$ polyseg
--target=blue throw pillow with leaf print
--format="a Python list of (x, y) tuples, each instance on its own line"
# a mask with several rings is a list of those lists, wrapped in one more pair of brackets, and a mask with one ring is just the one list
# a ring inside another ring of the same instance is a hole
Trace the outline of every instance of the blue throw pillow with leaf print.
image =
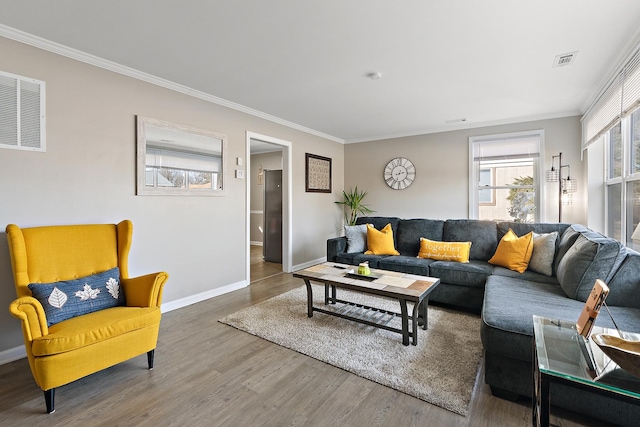
[(33, 297), (39, 300), (43, 307), (47, 318), (48, 327), (52, 325), (71, 318), (107, 308), (125, 305), (124, 290), (120, 287), (119, 268), (116, 267), (107, 271), (93, 275), (77, 279), (44, 284), (40, 283), (34, 283), (27, 285)]

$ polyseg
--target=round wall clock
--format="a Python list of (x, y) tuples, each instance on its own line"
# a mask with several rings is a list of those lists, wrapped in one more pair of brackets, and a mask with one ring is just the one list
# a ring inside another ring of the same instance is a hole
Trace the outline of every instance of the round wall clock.
[(416, 173), (415, 167), (411, 161), (402, 157), (398, 157), (391, 160), (385, 167), (383, 176), (388, 186), (395, 190), (401, 190), (407, 188), (414, 181)]

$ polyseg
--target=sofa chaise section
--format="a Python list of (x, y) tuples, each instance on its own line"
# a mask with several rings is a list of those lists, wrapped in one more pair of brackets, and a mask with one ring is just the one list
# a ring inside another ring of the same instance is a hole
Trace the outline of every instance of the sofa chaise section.
[[(576, 320), (597, 277), (610, 284), (609, 305), (620, 304), (609, 308), (620, 329), (632, 332), (640, 332), (640, 313), (637, 294), (640, 284), (628, 279), (632, 269), (637, 269), (640, 262), (640, 257), (613, 239), (607, 238), (580, 225), (571, 225), (562, 235), (556, 261), (556, 282), (543, 283), (507, 275), (494, 274), (487, 280), (482, 313), (481, 336), (485, 353), (485, 381), (491, 388), (493, 394), (501, 397), (514, 399), (518, 396), (532, 397), (533, 329), (533, 314), (554, 319)], [(551, 390), (552, 404), (622, 425), (633, 425), (632, 420), (640, 416), (640, 408), (586, 391), (553, 384)], [(605, 311), (597, 318), (596, 325), (611, 328), (616, 327)], [(626, 303), (630, 298), (635, 301), (636, 307)]]

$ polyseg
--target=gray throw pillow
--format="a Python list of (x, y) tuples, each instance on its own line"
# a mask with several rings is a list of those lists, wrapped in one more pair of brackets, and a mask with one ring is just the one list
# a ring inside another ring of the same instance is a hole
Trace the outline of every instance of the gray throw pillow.
[(533, 252), (528, 267), (531, 270), (551, 277), (553, 273), (553, 264), (556, 246), (556, 241), (558, 237), (558, 232), (551, 232), (553, 233), (541, 234), (534, 233), (533, 239)]
[(345, 226), (345, 235), (347, 239), (347, 253), (364, 253), (367, 249), (367, 227), (365, 223), (361, 225), (349, 226)]

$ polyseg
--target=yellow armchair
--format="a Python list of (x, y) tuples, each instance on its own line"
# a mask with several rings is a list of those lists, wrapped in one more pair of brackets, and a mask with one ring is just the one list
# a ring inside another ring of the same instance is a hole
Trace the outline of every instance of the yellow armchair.
[[(47, 412), (53, 413), (55, 388), (137, 356), (147, 353), (148, 368), (152, 370), (161, 316), (160, 308), (163, 287), (169, 275), (163, 272), (132, 278), (128, 274), (128, 258), (132, 237), (132, 222), (125, 220), (118, 224), (98, 224), (36, 227), (22, 229), (11, 223), (6, 229), (17, 298), (9, 307), (10, 313), (21, 321), (26, 352), (35, 382), (44, 392)], [(32, 296), (28, 284), (45, 284), (78, 279), (104, 272), (119, 267), (119, 282), (125, 297), (125, 305), (106, 308), (50, 324), (41, 302)]]

